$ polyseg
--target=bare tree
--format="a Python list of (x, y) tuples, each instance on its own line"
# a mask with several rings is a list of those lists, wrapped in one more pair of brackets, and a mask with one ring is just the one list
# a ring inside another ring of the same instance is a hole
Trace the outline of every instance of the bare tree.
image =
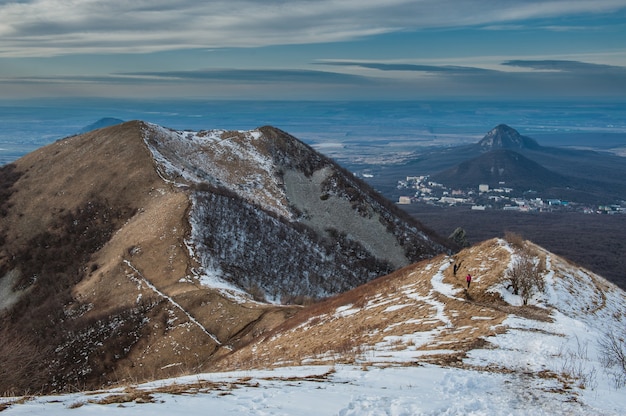
[(532, 255), (528, 249), (523, 249), (518, 253), (518, 257), (514, 260), (511, 266), (506, 272), (503, 278), (503, 282), (508, 289), (512, 290), (513, 294), (521, 296), (524, 305), (527, 305), (528, 301), (537, 293), (545, 291), (545, 282), (543, 278), (541, 268), (536, 258)]
[(626, 331), (622, 330), (617, 332), (613, 331), (609, 331), (605, 332), (603, 337), (598, 342), (601, 362), (607, 371), (613, 378), (616, 387), (619, 388), (626, 386)]

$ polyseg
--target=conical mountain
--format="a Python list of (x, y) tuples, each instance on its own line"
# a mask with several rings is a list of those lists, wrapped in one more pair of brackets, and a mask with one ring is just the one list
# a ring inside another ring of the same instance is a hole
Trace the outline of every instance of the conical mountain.
[(0, 169), (0, 315), (1, 331), (0, 360), (12, 364), (2, 367), (3, 390), (60, 390), (76, 386), (95, 387), (125, 378), (146, 379), (206, 368), (216, 359), (283, 321), (295, 308), (279, 305), (330, 296), (409, 264), (448, 250), (433, 235), (340, 167), (290, 135), (270, 126), (251, 131), (175, 131), (137, 120), (60, 140)]
[(482, 151), (489, 151), (499, 149), (509, 149), (513, 150), (528, 149), (537, 149), (541, 147), (535, 140), (529, 137), (520, 135), (518, 131), (504, 124), (500, 124), (488, 132), (478, 144)]

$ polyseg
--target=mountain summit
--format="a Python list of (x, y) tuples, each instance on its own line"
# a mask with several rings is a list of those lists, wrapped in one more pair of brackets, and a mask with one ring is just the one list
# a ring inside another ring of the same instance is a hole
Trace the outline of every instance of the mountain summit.
[(511, 150), (520, 149), (536, 149), (541, 146), (532, 138), (520, 135), (519, 132), (505, 124), (500, 124), (487, 133), (484, 137), (478, 144), (483, 151), (488, 151), (500, 149), (507, 149)]

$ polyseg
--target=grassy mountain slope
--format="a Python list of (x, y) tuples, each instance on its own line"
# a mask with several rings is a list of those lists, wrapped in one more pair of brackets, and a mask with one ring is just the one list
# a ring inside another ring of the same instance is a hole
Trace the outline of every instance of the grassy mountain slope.
[[(532, 384), (537, 380), (552, 380), (566, 400), (575, 400), (581, 390), (594, 389), (600, 384), (609, 390), (621, 371), (605, 364), (606, 352), (602, 346), (612, 335), (624, 336), (626, 293), (601, 277), (582, 269), (527, 241), (492, 239), (463, 250), (452, 257), (443, 255), (408, 267), (301, 311), (282, 325), (258, 340), (224, 358), (220, 363), (223, 369), (342, 363), (362, 366), (365, 370), (368, 366), (419, 365), (425, 363), (484, 372), (514, 374)], [(502, 281), (524, 253), (528, 253), (538, 265), (545, 288), (531, 296), (527, 305)], [(469, 272), (474, 278), (467, 289), (465, 277)]]
[[(252, 298), (295, 303), (344, 291), (400, 266), (447, 250), (418, 224), (325, 158), (285, 133), (268, 127), (251, 132), (179, 132), (135, 121), (64, 139), (28, 155), (1, 169), (0, 238), (0, 282), (1, 358), (7, 364), (0, 375), (2, 391), (56, 391), (79, 388), (92, 388), (126, 379), (151, 379), (210, 367), (214, 361), (284, 321), (299, 308), (258, 302)], [(349, 226), (339, 221), (322, 228), (318, 210), (289, 199), (296, 194), (286, 176), (308, 181), (320, 170), (327, 172), (316, 199), (331, 202), (322, 208), (325, 216), (340, 206), (344, 217), (352, 213), (362, 219)], [(394, 242), (388, 247), (372, 240), (373, 236)], [(362, 232), (354, 226), (378, 229), (375, 235)]]

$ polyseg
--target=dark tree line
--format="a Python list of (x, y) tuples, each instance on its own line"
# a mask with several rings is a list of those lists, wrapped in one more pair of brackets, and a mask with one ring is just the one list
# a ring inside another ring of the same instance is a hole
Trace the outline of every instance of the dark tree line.
[(288, 221), (249, 203), (227, 191), (217, 189), (212, 192), (198, 192), (195, 197), (196, 201), (191, 220), (199, 225), (194, 243), (205, 267), (220, 270), (225, 278), (241, 288), (258, 292), (259, 287), (268, 296), (284, 299), (298, 297), (319, 298), (342, 292), (393, 270), (389, 263), (375, 258), (359, 243), (334, 230), (329, 230), (323, 235), (317, 233), (302, 223)]

